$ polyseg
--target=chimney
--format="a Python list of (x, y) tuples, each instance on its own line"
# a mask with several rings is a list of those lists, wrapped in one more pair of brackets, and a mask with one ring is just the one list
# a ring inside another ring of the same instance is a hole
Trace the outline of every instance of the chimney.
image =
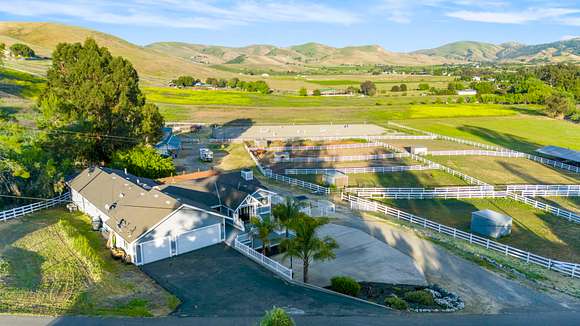
[(248, 169), (249, 170), (242, 170), (241, 172), (241, 176), (243, 180), (249, 181), (253, 180), (253, 171)]

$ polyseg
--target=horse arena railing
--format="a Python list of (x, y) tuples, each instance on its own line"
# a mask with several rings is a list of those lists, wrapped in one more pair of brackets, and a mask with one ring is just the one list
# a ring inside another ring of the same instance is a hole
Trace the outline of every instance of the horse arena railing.
[(325, 174), (335, 172), (340, 172), (346, 174), (353, 174), (376, 173), (385, 173), (406, 171), (417, 170), (426, 170), (439, 169), (439, 167), (434, 165), (414, 165), (410, 166), (389, 166), (367, 167), (358, 167), (336, 168), (323, 168), (301, 169), (285, 169), (285, 175), (300, 175)]
[(48, 208), (64, 204), (70, 202), (70, 192), (67, 192), (48, 200), (38, 202), (31, 204), (13, 208), (5, 211), (0, 211), (0, 221), (5, 221), (26, 215)]
[(316, 184), (293, 178), (282, 175), (277, 174), (268, 169), (264, 169), (264, 175), (269, 178), (296, 186), (300, 187), (316, 192), (316, 193), (329, 194), (331, 193), (331, 189), (326, 187), (320, 186)]
[(575, 278), (580, 278), (580, 265), (574, 263), (558, 261), (541, 256), (522, 250), (485, 238), (454, 228), (443, 225), (422, 217), (417, 216), (388, 206), (377, 202), (364, 199), (348, 194), (341, 194), (342, 200), (350, 203), (351, 209), (383, 213), (383, 214), (444, 234), (454, 237), (485, 248), (499, 252), (507, 256), (513, 257), (520, 260), (547, 268)]
[(282, 163), (286, 162), (297, 163), (329, 162), (359, 161), (377, 160), (386, 159), (399, 158), (410, 157), (410, 153), (386, 153), (384, 154), (355, 155), (347, 156), (336, 156), (316, 157), (314, 156), (310, 157), (306, 156), (298, 157), (278, 158), (274, 158), (273, 161), (275, 163)]
[(507, 196), (515, 200), (548, 212), (556, 216), (564, 218), (572, 222), (580, 223), (580, 215), (548, 204), (543, 203), (527, 197), (514, 193), (508, 192)]

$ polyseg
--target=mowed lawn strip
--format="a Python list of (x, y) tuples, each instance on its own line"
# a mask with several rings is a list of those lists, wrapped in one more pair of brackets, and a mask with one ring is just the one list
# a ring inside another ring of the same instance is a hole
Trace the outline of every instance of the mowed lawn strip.
[(386, 204), (410, 213), (453, 227), (466, 231), (470, 231), (471, 213), (478, 210), (489, 209), (513, 217), (512, 235), (499, 239), (499, 242), (546, 257), (576, 263), (580, 262), (580, 241), (578, 241), (578, 235), (580, 231), (580, 225), (552, 215), (548, 213), (509, 199), (473, 199), (455, 200), (428, 199), (424, 200), (383, 200)]
[(552, 119), (538, 115), (519, 115), (515, 116), (466, 118), (428, 119), (421, 119), (405, 121), (404, 123), (412, 127), (445, 135), (467, 139), (485, 143), (498, 145), (512, 149), (531, 153), (540, 147), (551, 145), (565, 147), (576, 150), (580, 150), (580, 125), (568, 121)]
[(70, 213), (61, 209), (51, 209), (0, 224), (0, 306), (0, 313), (18, 313), (48, 315), (72, 314), (93, 315), (148, 316), (168, 315), (177, 305), (179, 300), (158, 286), (136, 267), (113, 260), (100, 233), (92, 231), (89, 218), (79, 213)]
[(429, 159), (491, 184), (503, 185), (510, 184), (580, 184), (580, 175), (555, 168), (524, 158), (513, 158), (482, 156), (428, 156)]

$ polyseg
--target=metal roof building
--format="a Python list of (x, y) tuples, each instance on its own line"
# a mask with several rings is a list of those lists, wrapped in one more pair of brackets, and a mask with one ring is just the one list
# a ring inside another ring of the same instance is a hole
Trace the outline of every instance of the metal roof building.
[(580, 165), (580, 151), (577, 151), (557, 146), (547, 146), (536, 150), (537, 153), (554, 158), (561, 160), (575, 163)]

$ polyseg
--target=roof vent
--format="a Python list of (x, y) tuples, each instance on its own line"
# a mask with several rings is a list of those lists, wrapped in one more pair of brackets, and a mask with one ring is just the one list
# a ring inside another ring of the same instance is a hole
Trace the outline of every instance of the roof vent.
[(253, 171), (251, 170), (242, 170), (241, 172), (241, 176), (243, 180), (249, 181), (253, 180)]
[(121, 219), (118, 223), (117, 225), (119, 229), (123, 228), (128, 225), (127, 224), (127, 223), (125, 219)]

